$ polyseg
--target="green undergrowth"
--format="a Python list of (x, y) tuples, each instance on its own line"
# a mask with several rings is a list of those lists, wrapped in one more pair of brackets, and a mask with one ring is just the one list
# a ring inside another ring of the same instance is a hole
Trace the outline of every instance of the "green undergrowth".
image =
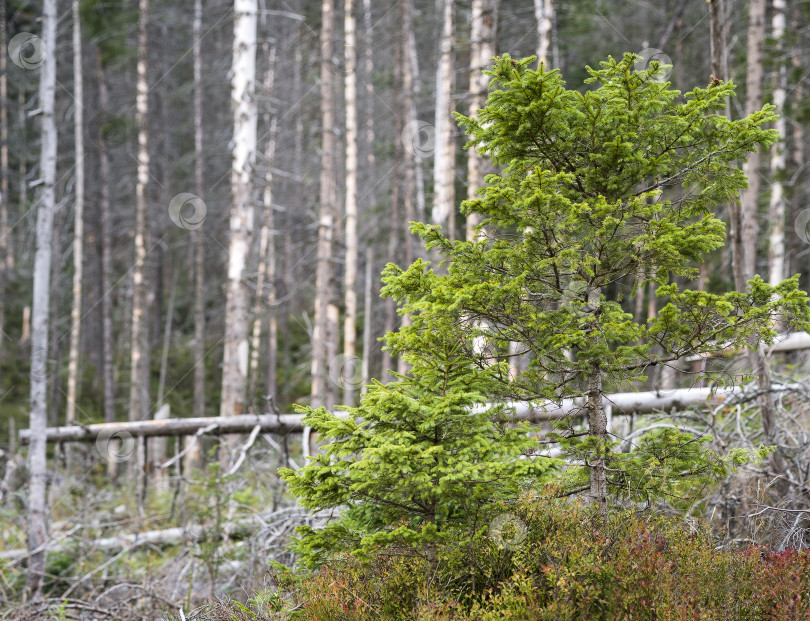
[[(761, 620), (806, 619), (810, 613), (810, 553), (793, 550), (774, 551), (762, 546), (738, 547), (721, 546), (703, 522), (623, 510), (613, 512), (605, 522), (581, 502), (553, 500), (527, 495), (514, 505), (502, 507), (507, 518), (481, 528), (470, 546), (441, 545), (438, 564), (435, 572), (417, 550), (381, 548), (368, 561), (341, 554), (315, 571), (297, 571), (275, 567), (276, 586), (243, 605), (219, 604), (218, 611), (197, 618), (334, 620), (459, 619), (493, 620), (498, 619), (655, 619), (659, 620), (706, 619)], [(215, 616), (227, 611), (228, 617)]]

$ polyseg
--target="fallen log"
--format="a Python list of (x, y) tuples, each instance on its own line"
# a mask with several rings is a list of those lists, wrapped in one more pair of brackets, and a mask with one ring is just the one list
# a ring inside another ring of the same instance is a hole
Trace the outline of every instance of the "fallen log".
[[(800, 332), (786, 333), (780, 334), (774, 339), (774, 343), (770, 346), (765, 346), (765, 352), (768, 356), (775, 352), (783, 352), (810, 349), (810, 334), (801, 330)], [(729, 347), (707, 354), (694, 354), (683, 359), (688, 362), (694, 362), (709, 359), (736, 356), (744, 354), (747, 350)]]
[[(303, 430), (302, 415), (294, 414), (265, 414), (261, 415), (243, 415), (224, 417), (186, 418), (107, 423), (53, 427), (47, 428), (47, 442), (94, 441), (103, 438), (124, 440), (130, 437), (177, 436), (192, 435), (202, 428), (211, 427), (206, 433), (212, 435), (246, 433), (259, 426), (263, 432), (286, 433), (299, 433)], [(19, 431), (20, 441), (26, 445), (30, 439), (30, 429), (23, 429)]]
[[(202, 430), (204, 435), (215, 435), (251, 432), (258, 426), (262, 432), (287, 433), (299, 433), (303, 431), (303, 414), (264, 414), (224, 417), (186, 418), (54, 427), (47, 428), (47, 442), (92, 441), (108, 439), (127, 440), (138, 437), (194, 435)], [(639, 392), (616, 393), (605, 396), (604, 404), (611, 407), (613, 415), (650, 412), (683, 408), (693, 404), (716, 405), (740, 391), (739, 387), (723, 388), (689, 388)], [(523, 402), (509, 403), (518, 419), (536, 422), (556, 419), (577, 414), (584, 406), (584, 399), (565, 399), (558, 403), (535, 404)], [(19, 431), (20, 443), (27, 444), (30, 438), (30, 430), (24, 429)], [(336, 415), (345, 416), (345, 412), (339, 411)]]
[[(79, 546), (84, 551), (88, 550), (109, 552), (125, 549), (132, 549), (145, 545), (175, 545), (186, 542), (200, 542), (211, 536), (221, 537), (225, 532), (230, 537), (238, 538), (250, 536), (273, 523), (270, 520), (295, 516), (298, 523), (318, 519), (320, 514), (311, 514), (306, 510), (296, 506), (283, 508), (273, 513), (262, 516), (255, 516), (221, 524), (217, 527), (210, 525), (193, 525), (125, 534), (84, 541), (72, 538), (79, 527), (72, 528), (69, 532), (62, 535), (63, 539), (54, 538), (41, 548), (51, 553), (65, 551)], [(26, 549), (0, 550), (0, 561), (16, 562), (27, 557), (30, 552)]]

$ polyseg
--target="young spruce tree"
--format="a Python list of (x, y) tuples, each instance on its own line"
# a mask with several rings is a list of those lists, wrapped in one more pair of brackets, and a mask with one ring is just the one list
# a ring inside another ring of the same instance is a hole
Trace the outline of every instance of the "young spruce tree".
[[(731, 81), (695, 89), (683, 95), (659, 79), (661, 66), (653, 62), (648, 70), (633, 70), (639, 57), (628, 53), (619, 61), (610, 58), (592, 70), (583, 91), (568, 89), (558, 71), (529, 70), (531, 58), (515, 61), (507, 55), (495, 60), (486, 107), (473, 118), (456, 116), (472, 139), (466, 146), (486, 155), (502, 172), (488, 176), (478, 199), (463, 202), (462, 212), (484, 217), (475, 241), (451, 243), (438, 227), (416, 223), (412, 229), (443, 256), (447, 273), (438, 274), (420, 260), (403, 272), (390, 264), (386, 269), (387, 293), (403, 301), (402, 311), (421, 318), (389, 339), (395, 349), (409, 351), (413, 332), (428, 329), (431, 321), (456, 322), (463, 328), (460, 344), (481, 369), (519, 354), (529, 359), (528, 368), (515, 379), (502, 373), (492, 400), (509, 398), (535, 402), (580, 398), (588, 436), (564, 440), (563, 446), (582, 463), (591, 498), (605, 513), (609, 490), (645, 498), (676, 493), (682, 478), (724, 475), (727, 466), (745, 456), (736, 454), (720, 460), (691, 435), (669, 429), (642, 442), (634, 456), (614, 453), (607, 429), (604, 394), (636, 386), (651, 367), (691, 356), (774, 339), (773, 320), (778, 316), (792, 328), (805, 329), (810, 318), (806, 294), (798, 289), (798, 275), (772, 288), (756, 276), (744, 292), (713, 293), (684, 289), (677, 284), (694, 278), (704, 255), (722, 246), (726, 227), (714, 214), (748, 184), (739, 166), (751, 151), (771, 145), (779, 135), (763, 127), (775, 119), (771, 105), (735, 122), (718, 113), (735, 90)], [(637, 324), (621, 304), (642, 293), (650, 281), (658, 285), (659, 316)], [(481, 352), (475, 344), (484, 338), (489, 345)], [(510, 341), (520, 345), (517, 354), (509, 349)]]
[[(681, 94), (659, 79), (659, 65), (635, 72), (636, 55), (628, 54), (619, 61), (610, 58), (591, 73), (583, 92), (567, 88), (558, 72), (527, 68), (534, 58), (513, 61), (508, 55), (495, 59), (487, 105), (474, 119), (457, 115), (462, 126), (473, 138), (469, 145), (488, 157), (501, 172), (488, 176), (478, 199), (463, 202), (461, 211), (483, 216), (478, 236), (470, 242), (451, 242), (438, 227), (414, 223), (413, 230), (444, 257), (441, 271), (420, 259), (404, 271), (390, 263), (385, 269), (383, 294), (397, 299), (412, 323), (385, 337), (389, 348), (408, 359), (412, 371), (390, 384), (375, 383), (360, 406), (343, 417), (305, 407), (306, 423), (331, 443), (300, 471), (282, 470), (282, 475), (305, 506), (316, 509), (347, 506), (342, 518), (320, 530), (304, 529), (298, 546), (312, 562), (338, 550), (367, 551), (386, 545), (420, 546), (431, 560), (442, 540), (479, 528), (490, 504), (547, 481), (555, 463), (549, 459), (522, 457), (537, 447), (537, 437), (509, 419), (509, 407), (483, 405), (514, 400), (542, 403), (578, 397), (588, 432), (560, 439), (570, 458), (583, 464), (578, 476), (603, 514), (610, 491), (642, 499), (680, 494), (682, 483), (719, 476), (748, 455), (719, 456), (703, 448), (707, 440), (669, 429), (646, 437), (629, 455), (614, 452), (603, 405), (605, 394), (637, 385), (650, 367), (688, 356), (772, 339), (774, 317), (800, 330), (810, 325), (806, 294), (798, 290), (797, 276), (772, 288), (756, 276), (745, 291), (720, 294), (682, 289), (677, 283), (694, 278), (703, 256), (723, 245), (725, 226), (713, 213), (747, 185), (739, 165), (753, 150), (772, 144), (778, 136), (763, 127), (774, 119), (771, 106), (735, 122), (717, 113), (735, 90), (731, 81)], [(638, 324), (622, 305), (655, 281), (661, 309), (657, 317)], [(512, 355), (528, 359), (527, 368), (514, 378), (507, 367)]]

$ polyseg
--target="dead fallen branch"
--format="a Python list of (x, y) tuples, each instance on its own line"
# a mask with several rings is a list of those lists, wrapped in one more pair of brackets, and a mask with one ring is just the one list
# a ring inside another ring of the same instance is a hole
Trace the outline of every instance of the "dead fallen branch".
[[(47, 442), (94, 441), (101, 438), (126, 440), (135, 437), (195, 435), (218, 435), (253, 432), (257, 427), (260, 432), (286, 433), (301, 433), (304, 429), (302, 414), (264, 414), (223, 417), (189, 418), (108, 423), (77, 426), (52, 427), (47, 429)], [(605, 396), (605, 406), (611, 406), (613, 416), (635, 413), (639, 414), (685, 408), (697, 404), (713, 407), (733, 397), (741, 396), (742, 391), (740, 387), (687, 388), (654, 391), (615, 393)], [(584, 399), (565, 399), (558, 403), (547, 402), (543, 404), (520, 402), (506, 404), (513, 408), (517, 419), (536, 422), (577, 415), (584, 407)], [(30, 429), (19, 430), (20, 441), (25, 444), (30, 440)], [(783, 391), (790, 387), (773, 386), (775, 391)], [(345, 412), (339, 411), (335, 415), (346, 416)]]

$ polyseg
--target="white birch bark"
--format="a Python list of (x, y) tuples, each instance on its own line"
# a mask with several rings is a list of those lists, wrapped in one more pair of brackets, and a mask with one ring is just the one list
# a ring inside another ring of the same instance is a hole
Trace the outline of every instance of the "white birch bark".
[(83, 80), (81, 26), (79, 14), (79, 0), (72, 0), (73, 40), (74, 116), (75, 198), (74, 223), (73, 256), (74, 273), (73, 278), (73, 297), (71, 313), (71, 323), (66, 405), (66, 424), (71, 425), (75, 420), (81, 320), (84, 235), (84, 187)]
[[(257, 109), (255, 96), (257, 17), (257, 0), (235, 0), (232, 78), (232, 98), (234, 131), (233, 140), (231, 180), (232, 200), (230, 214), (225, 335), (220, 416), (240, 415), (244, 413), (248, 373), (249, 333), (248, 300), (249, 293), (245, 279), (245, 271), (253, 230), (253, 176), (257, 137)], [(224, 450), (220, 459), (224, 465), (229, 458)]]
[(535, 17), (538, 37), (537, 57), (538, 67), (541, 63), (545, 65), (546, 70), (550, 69), (550, 52), (552, 49), (552, 38), (554, 11), (553, 4), (553, 0), (534, 0)]
[(358, 208), (358, 187), (357, 183), (358, 165), (358, 132), (356, 67), (356, 23), (354, 13), (354, 0), (344, 0), (344, 54), (346, 71), (344, 77), (344, 93), (346, 122), (345, 169), (345, 239), (344, 300), (345, 311), (344, 320), (344, 364), (342, 365), (343, 403), (349, 406), (354, 406), (355, 391), (356, 337), (357, 305), (356, 284), (358, 261), (358, 234), (357, 230)]
[(454, 25), (454, 0), (442, 0), (442, 32), (440, 42), (440, 55), (436, 81), (436, 111), (435, 115), (436, 147), (434, 159), (434, 193), (432, 223), (445, 226), (448, 237), (454, 240), (454, 211), (455, 193), (454, 188), (455, 160), (454, 121), (452, 116), (453, 106), (452, 98), (455, 80), (454, 71), (453, 37)]
[(148, 24), (149, 0), (139, 0), (139, 24), (136, 99), (136, 120), (138, 128), (138, 146), (135, 214), (136, 218), (134, 235), (135, 251), (133, 270), (133, 294), (131, 324), (131, 364), (129, 414), (129, 420), (146, 420), (148, 413), (149, 401), (148, 371), (145, 364), (145, 349), (148, 331), (148, 324), (146, 320), (146, 290), (145, 281), (146, 241), (147, 231), (146, 218), (149, 175), (148, 88), (147, 76), (148, 56)]
[(31, 324), (30, 419), (29, 426), (31, 433), (28, 462), (29, 480), (27, 546), (30, 554), (26, 586), (29, 595), (39, 593), (45, 569), (46, 557), (42, 547), (48, 535), (46, 431), (47, 425), (47, 360), (49, 348), (49, 321), (50, 281), (56, 171), (57, 131), (54, 115), (56, 79), (56, 48), (57, 0), (43, 0), (42, 41), (45, 51), (44, 61), (40, 68), (39, 100), (41, 113), (41, 143), (40, 166), (41, 181), (37, 206), (36, 243), (34, 262), (32, 316)]
[(781, 136), (781, 140), (772, 146), (770, 167), (771, 189), (769, 208), (770, 233), (769, 240), (769, 283), (773, 286), (778, 285), (785, 278), (785, 201), (782, 178), (785, 168), (785, 146), (784, 141), (787, 135), (787, 128), (784, 113), (787, 81), (786, 62), (782, 56), (786, 22), (786, 0), (772, 0), (772, 36), (780, 53), (777, 61), (778, 65), (773, 95), (773, 102), (778, 118), (774, 126)]

